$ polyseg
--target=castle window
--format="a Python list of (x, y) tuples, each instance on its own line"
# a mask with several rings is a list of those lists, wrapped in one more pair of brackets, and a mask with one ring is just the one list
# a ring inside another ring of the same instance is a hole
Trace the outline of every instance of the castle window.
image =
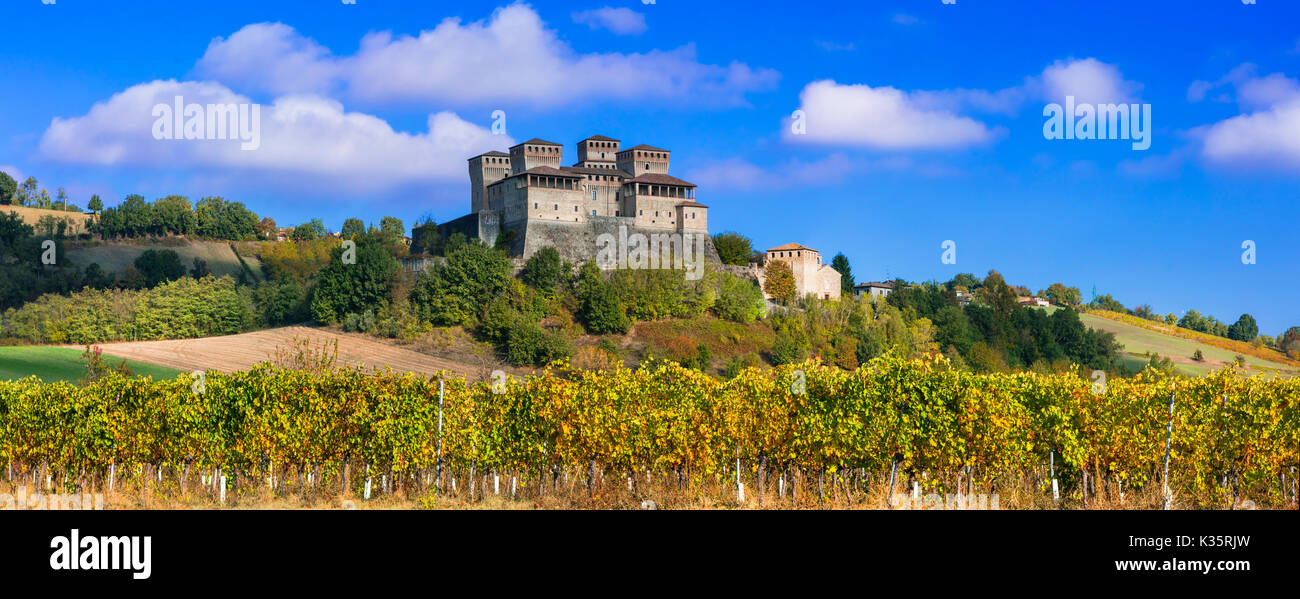
[(575, 205), (574, 207), (574, 211), (577, 212), (578, 210), (578, 206)]
[(594, 210), (591, 210), (591, 215), (594, 216), (596, 215), (596, 210), (592, 209)]
[(554, 204), (553, 207), (554, 210), (558, 210), (558, 204)]
[(534, 209), (537, 209), (538, 207), (538, 203), (535, 202), (534, 205)]

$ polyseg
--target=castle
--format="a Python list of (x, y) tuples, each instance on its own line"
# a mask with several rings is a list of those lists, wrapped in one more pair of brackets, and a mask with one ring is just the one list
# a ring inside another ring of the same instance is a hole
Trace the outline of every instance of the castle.
[[(535, 138), (510, 147), (508, 152), (492, 151), (467, 159), (471, 185), (470, 214), (438, 226), (444, 237), (456, 231), (494, 246), (501, 235), (506, 235), (511, 256), (526, 258), (545, 246), (554, 246), (565, 259), (575, 263), (594, 258), (596, 236), (606, 232), (616, 234), (620, 228), (647, 234), (708, 235), (708, 207), (696, 201), (696, 185), (668, 175), (671, 151), (646, 145), (622, 149), (618, 140), (596, 134), (577, 143), (577, 162), (572, 166), (562, 166), (562, 145)], [(710, 258), (716, 262), (716, 253), (709, 238), (705, 244)]]
[[(778, 260), (790, 264), (795, 281), (796, 297), (811, 295), (821, 299), (840, 299), (842, 275), (830, 266), (823, 263), (820, 252), (814, 249), (795, 243), (790, 243), (768, 249), (764, 255), (767, 262)], [(764, 272), (754, 264), (754, 275), (762, 288), (765, 279)], [(764, 292), (765, 297), (771, 298)]]

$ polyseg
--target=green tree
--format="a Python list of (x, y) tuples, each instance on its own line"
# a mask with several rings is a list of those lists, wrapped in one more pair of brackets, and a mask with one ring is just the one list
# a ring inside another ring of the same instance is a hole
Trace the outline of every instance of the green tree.
[(720, 318), (746, 324), (753, 322), (762, 316), (766, 308), (762, 293), (758, 286), (749, 280), (739, 278), (728, 273), (721, 273), (719, 279), (719, 290), (713, 309), (716, 315)]
[(1080, 304), (1082, 300), (1081, 294), (1078, 288), (1065, 286), (1061, 283), (1054, 283), (1048, 287), (1045, 293), (1046, 299), (1057, 305), (1066, 306), (1074, 306)]
[(39, 199), (39, 185), (37, 181), (34, 177), (28, 176), (20, 186), (14, 196), (13, 204), (24, 206), (31, 206), (37, 203)]
[(1289, 328), (1286, 332), (1279, 336), (1277, 343), (1280, 349), (1285, 352), (1300, 352), (1300, 326), (1294, 326)]
[(9, 204), (14, 200), (14, 196), (17, 190), (17, 183), (10, 175), (0, 170), (0, 204)]
[(764, 292), (775, 301), (782, 304), (788, 304), (795, 299), (797, 292), (793, 271), (788, 263), (782, 260), (770, 260), (764, 268), (765, 277), (763, 288)]
[(477, 242), (461, 244), (449, 252), (445, 263), (435, 266), (418, 279), (411, 293), (411, 300), (422, 317), (438, 325), (472, 325), (476, 323), (483, 308), (495, 297), (505, 289), (510, 280), (511, 268), (510, 262), (505, 253)]
[(594, 261), (588, 261), (581, 267), (578, 286), (579, 304), (577, 315), (586, 330), (592, 334), (626, 333), (630, 326), (630, 322), (613, 286), (604, 280), (600, 270)]
[(96, 195), (92, 195), (90, 202), (89, 201), (88, 208), (93, 212), (98, 213), (103, 210), (103, 203), (100, 196)]
[(734, 232), (723, 232), (713, 236), (714, 245), (723, 264), (743, 266), (747, 265), (753, 252), (751, 239)]
[(1228, 328), (1227, 337), (1234, 340), (1246, 342), (1250, 341), (1258, 335), (1258, 327), (1254, 318), (1249, 314), (1242, 314), (1236, 322)]
[(35, 233), (33, 227), (29, 225), (14, 211), (0, 212), (0, 258), (12, 256), (16, 257), (24, 242)]
[(403, 221), (395, 217), (389, 216), (385, 216), (380, 221), (379, 230), (389, 245), (394, 245), (403, 241), (405, 237), (405, 227)]
[(134, 265), (145, 278), (145, 285), (150, 288), (155, 287), (164, 282), (175, 280), (185, 276), (186, 270), (182, 264), (177, 253), (172, 250), (162, 250), (148, 249), (135, 259)]
[(1209, 328), (1209, 322), (1196, 310), (1188, 310), (1185, 314), (1178, 322), (1178, 327), (1200, 332), (1207, 332)]
[(195, 207), (198, 234), (206, 238), (228, 240), (241, 240), (255, 237), (258, 222), (257, 215), (250, 211), (241, 202), (229, 202), (220, 197), (207, 197), (200, 200)]
[(520, 273), (520, 277), (523, 282), (539, 290), (550, 292), (555, 290), (568, 277), (573, 267), (568, 263), (562, 261), (558, 251), (554, 247), (548, 246), (542, 248), (527, 260)]
[(390, 301), (394, 279), (400, 266), (387, 248), (369, 238), (364, 238), (355, 249), (355, 261), (344, 262), (343, 257), (344, 248), (340, 246), (332, 250), (330, 263), (318, 274), (316, 287), (310, 301), (310, 310), (313, 318), (320, 323), (336, 323), (349, 313), (360, 313), (368, 309), (376, 311)]
[(421, 224), (417, 224), (412, 230), (412, 241), (410, 249), (411, 255), (436, 255), (442, 250), (441, 246), (442, 242), (436, 223), (430, 220)]
[(994, 270), (990, 270), (983, 283), (979, 296), (985, 304), (991, 307), (1003, 318), (1009, 318), (1019, 306), (1019, 302), (1015, 293), (1006, 283), (1001, 274)]
[(155, 201), (153, 205), (151, 233), (158, 235), (168, 234), (185, 235), (192, 235), (195, 231), (197, 223), (190, 201), (184, 196), (171, 195)]
[(950, 289), (960, 287), (967, 291), (972, 292), (983, 285), (981, 280), (971, 273), (959, 273), (949, 282), (948, 286)]
[(132, 194), (127, 196), (124, 200), (116, 209), (121, 218), (121, 234), (125, 236), (134, 237), (149, 235), (154, 224), (153, 207), (142, 195)]
[(212, 274), (205, 260), (195, 257), (193, 260), (193, 267), (190, 271), (190, 276), (196, 279), (201, 279), (208, 275)]
[(841, 287), (842, 295), (847, 297), (853, 294), (855, 281), (853, 276), (848, 258), (842, 253), (837, 253), (832, 260), (831, 267), (841, 274)]
[(355, 240), (366, 233), (366, 229), (364, 223), (360, 219), (354, 218), (347, 218), (344, 222), (340, 231), (340, 234), (343, 239)]
[(1116, 300), (1109, 294), (1103, 294), (1092, 300), (1091, 305), (1097, 308), (1119, 313), (1126, 314), (1130, 312), (1123, 304)]
[(325, 237), (326, 233), (325, 227), (321, 219), (315, 218), (307, 222), (299, 224), (293, 231), (291, 236), (292, 240), (296, 242), (317, 240)]

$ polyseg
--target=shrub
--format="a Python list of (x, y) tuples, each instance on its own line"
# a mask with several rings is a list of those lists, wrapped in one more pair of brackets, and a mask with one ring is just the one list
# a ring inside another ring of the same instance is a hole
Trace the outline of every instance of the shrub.
[(570, 264), (562, 261), (558, 252), (554, 247), (547, 246), (541, 249), (528, 259), (520, 273), (520, 279), (525, 283), (539, 290), (546, 291), (553, 291), (568, 277), (572, 269)]
[(789, 328), (784, 328), (777, 333), (770, 354), (772, 362), (776, 366), (803, 361), (808, 355), (808, 341), (801, 333), (793, 331)]
[(758, 286), (749, 281), (723, 272), (719, 278), (719, 292), (713, 307), (715, 314), (722, 319), (748, 324), (763, 316), (765, 309), (765, 304), (762, 293)]
[(154, 287), (164, 282), (177, 279), (186, 275), (186, 270), (175, 251), (166, 249), (162, 250), (148, 249), (135, 259), (134, 266), (145, 276), (145, 286)]
[(517, 366), (529, 365), (542, 366), (552, 361), (568, 357), (573, 352), (566, 339), (544, 330), (537, 323), (519, 319), (510, 328), (507, 335), (506, 360)]

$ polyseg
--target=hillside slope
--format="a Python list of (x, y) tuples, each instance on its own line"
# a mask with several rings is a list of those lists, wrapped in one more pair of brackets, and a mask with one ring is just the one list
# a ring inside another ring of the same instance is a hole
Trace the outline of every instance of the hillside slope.
[[(1146, 363), (1145, 352), (1152, 352), (1171, 359), (1179, 372), (1192, 375), (1201, 375), (1221, 368), (1235, 361), (1236, 355), (1243, 355), (1250, 373), (1272, 373), (1287, 376), (1300, 376), (1300, 369), (1295, 366), (1242, 354), (1189, 339), (1172, 336), (1087, 312), (1079, 316), (1087, 327), (1115, 334), (1118, 341), (1124, 345), (1124, 351), (1130, 364)], [(1203, 362), (1193, 361), (1192, 356), (1199, 349), (1205, 358)]]
[[(218, 276), (226, 275), (237, 278), (242, 268), (239, 259), (227, 241), (198, 241), (181, 238), (167, 238), (147, 241), (117, 241), (78, 243), (69, 244), (67, 254), (69, 262), (83, 268), (97, 262), (104, 271), (120, 274), (133, 264), (136, 259), (148, 249), (177, 251), (181, 262), (187, 269), (192, 268), (195, 258), (205, 261), (212, 273)], [(245, 256), (244, 260), (252, 271), (254, 276), (260, 278), (260, 264), (255, 257)]]

